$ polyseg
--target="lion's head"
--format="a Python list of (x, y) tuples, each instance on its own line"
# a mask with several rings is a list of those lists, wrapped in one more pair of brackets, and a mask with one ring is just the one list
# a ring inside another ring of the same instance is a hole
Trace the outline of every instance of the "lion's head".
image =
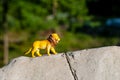
[(53, 33), (48, 37), (47, 41), (48, 39), (52, 45), (55, 46), (60, 40), (60, 38), (57, 33)]

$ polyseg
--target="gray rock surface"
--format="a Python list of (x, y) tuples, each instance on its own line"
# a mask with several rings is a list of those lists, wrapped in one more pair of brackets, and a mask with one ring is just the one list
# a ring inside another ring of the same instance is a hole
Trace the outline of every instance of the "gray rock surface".
[(25, 57), (24, 56), (13, 59), (9, 64), (0, 69), (0, 80), (120, 80), (120, 47), (114, 46), (110, 46), (108, 47), (104, 47), (91, 49), (85, 50), (75, 51), (71, 52), (63, 53), (56, 55), (39, 57), (35, 58)]
[(0, 72), (1, 73), (0, 80), (73, 80), (73, 77), (70, 70), (69, 71), (69, 67), (65, 57), (63, 54), (58, 54), (60, 55), (48, 56), (39, 57), (35, 58), (21, 57), (15, 59), (10, 62), (11, 63), (1, 69)]
[(120, 80), (120, 47), (113, 46), (111, 47), (107, 47), (92, 49), (79, 51), (71, 52), (73, 53), (69, 52), (67, 55), (71, 66), (71, 68), (73, 72), (76, 75), (77, 79), (75, 80)]

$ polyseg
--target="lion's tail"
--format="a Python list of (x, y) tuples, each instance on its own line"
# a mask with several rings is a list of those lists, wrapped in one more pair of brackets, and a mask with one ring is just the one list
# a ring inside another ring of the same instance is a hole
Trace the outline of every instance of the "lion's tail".
[(30, 48), (26, 53), (25, 51), (25, 55), (29, 54), (31, 52), (32, 48)]

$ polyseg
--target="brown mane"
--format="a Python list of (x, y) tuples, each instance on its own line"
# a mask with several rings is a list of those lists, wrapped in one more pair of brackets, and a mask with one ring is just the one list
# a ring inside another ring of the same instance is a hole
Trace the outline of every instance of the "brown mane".
[(54, 39), (52, 35), (50, 35), (47, 39), (51, 44), (53, 47), (57, 45), (57, 43), (55, 39)]

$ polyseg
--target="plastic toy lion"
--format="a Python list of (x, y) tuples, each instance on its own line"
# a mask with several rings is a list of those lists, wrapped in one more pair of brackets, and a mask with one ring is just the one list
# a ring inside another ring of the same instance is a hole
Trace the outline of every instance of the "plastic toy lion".
[(55, 54), (57, 54), (57, 53), (54, 48), (60, 40), (60, 38), (57, 33), (54, 33), (50, 35), (47, 39), (48, 40), (34, 41), (32, 47), (24, 54), (29, 54), (31, 51), (32, 55), (33, 58), (37, 56), (33, 55), (36, 53), (38, 56), (42, 56), (40, 53), (40, 49), (46, 49), (48, 56), (52, 55), (50, 53), (50, 51)]

